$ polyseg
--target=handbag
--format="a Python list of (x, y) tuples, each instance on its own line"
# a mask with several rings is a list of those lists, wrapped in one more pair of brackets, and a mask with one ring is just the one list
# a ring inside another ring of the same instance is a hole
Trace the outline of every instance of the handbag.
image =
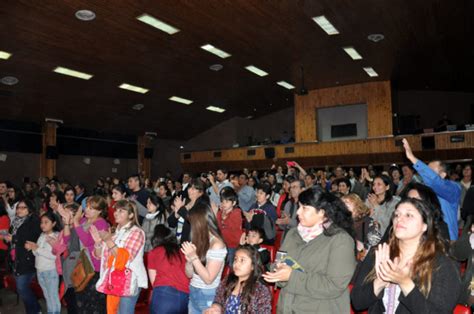
[(125, 297), (133, 295), (131, 290), (132, 282), (132, 270), (128, 267), (130, 263), (125, 264), (124, 262), (128, 260), (129, 256), (128, 252), (123, 249), (118, 249), (117, 256), (114, 260), (112, 266), (109, 270), (107, 281), (104, 288), (104, 293), (108, 295), (113, 295), (121, 297)]
[(74, 288), (76, 292), (80, 292), (84, 290), (90, 281), (95, 275), (95, 271), (93, 266), (86, 251), (86, 249), (82, 249), (80, 253), (75, 267), (71, 275), (71, 281)]

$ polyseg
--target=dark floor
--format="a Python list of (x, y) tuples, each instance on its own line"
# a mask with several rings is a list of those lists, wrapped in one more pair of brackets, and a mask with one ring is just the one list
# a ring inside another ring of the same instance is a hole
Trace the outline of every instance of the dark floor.
[[(16, 302), (16, 294), (9, 290), (5, 289), (0, 289), (0, 314), (20, 314), (25, 313), (24, 306), (21, 300), (17, 306)], [(42, 312), (46, 314), (46, 305), (44, 299), (40, 300), (40, 304), (42, 308)], [(63, 313), (67, 313), (67, 311), (63, 308), (61, 312)]]

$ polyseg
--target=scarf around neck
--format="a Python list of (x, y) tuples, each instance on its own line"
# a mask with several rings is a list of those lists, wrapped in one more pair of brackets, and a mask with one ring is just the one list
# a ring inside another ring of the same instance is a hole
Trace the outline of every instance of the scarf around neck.
[(314, 239), (318, 236), (323, 233), (324, 229), (328, 228), (331, 224), (331, 222), (327, 222), (325, 223), (317, 224), (311, 227), (305, 227), (298, 223), (297, 230), (303, 241), (307, 243)]
[(16, 235), (16, 234), (18, 230), (21, 226), (26, 220), (29, 216), (30, 215), (24, 217), (20, 217), (16, 216), (15, 217), (11, 225), (12, 225), (12, 230), (11, 234), (12, 236)]

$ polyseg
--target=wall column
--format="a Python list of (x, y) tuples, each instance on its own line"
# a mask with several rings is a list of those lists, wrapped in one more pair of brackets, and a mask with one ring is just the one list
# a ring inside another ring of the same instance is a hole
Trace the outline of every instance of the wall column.
[(56, 175), (56, 159), (47, 159), (47, 147), (50, 146), (56, 147), (56, 141), (57, 137), (56, 134), (57, 124), (54, 122), (44, 122), (42, 129), (42, 153), (40, 159), (40, 176), (45, 176), (51, 179), (53, 177)]
[(141, 135), (143, 136), (138, 136), (137, 144), (138, 152), (137, 150), (138, 162), (138, 172), (144, 176), (146, 178), (150, 178), (151, 174), (151, 157), (147, 158), (145, 155), (145, 149), (151, 149), (151, 138), (148, 136)]

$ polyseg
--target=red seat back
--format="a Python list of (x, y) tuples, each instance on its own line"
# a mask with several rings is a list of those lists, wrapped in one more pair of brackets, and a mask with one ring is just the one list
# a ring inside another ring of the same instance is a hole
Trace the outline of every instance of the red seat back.
[(278, 287), (276, 290), (275, 288), (273, 293), (272, 308), (272, 314), (276, 314), (276, 310), (279, 296), (280, 292), (280, 290)]
[(276, 250), (277, 251), (274, 246), (270, 245), (267, 245), (264, 244), (260, 245), (262, 248), (266, 248), (269, 252), (270, 256), (270, 262), (274, 262), (276, 254)]
[(453, 314), (471, 314), (472, 312), (470, 308), (470, 307), (458, 304), (455, 308), (453, 312)]

